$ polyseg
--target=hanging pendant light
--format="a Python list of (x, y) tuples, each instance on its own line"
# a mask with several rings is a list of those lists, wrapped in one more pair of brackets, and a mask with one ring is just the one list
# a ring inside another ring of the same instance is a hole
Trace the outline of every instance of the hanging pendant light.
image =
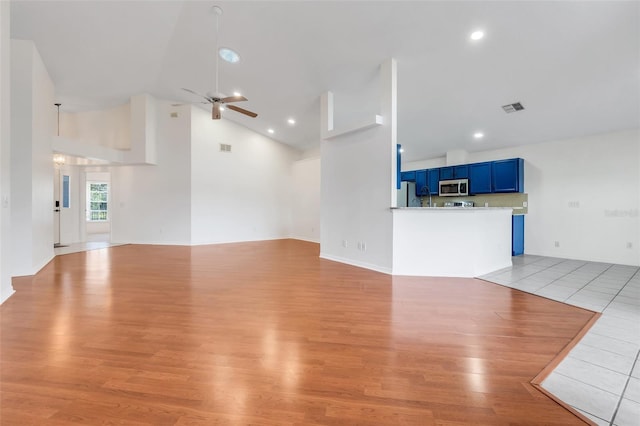
[(60, 136), (60, 109), (61, 103), (57, 103), (53, 104), (57, 107), (57, 136)]

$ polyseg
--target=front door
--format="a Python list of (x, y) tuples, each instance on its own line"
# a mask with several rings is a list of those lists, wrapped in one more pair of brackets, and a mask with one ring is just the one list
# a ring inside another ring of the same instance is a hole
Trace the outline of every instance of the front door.
[(61, 199), (60, 197), (61, 193), (61, 174), (60, 167), (56, 165), (54, 176), (54, 197), (53, 214), (54, 242), (54, 246), (60, 244), (60, 221)]

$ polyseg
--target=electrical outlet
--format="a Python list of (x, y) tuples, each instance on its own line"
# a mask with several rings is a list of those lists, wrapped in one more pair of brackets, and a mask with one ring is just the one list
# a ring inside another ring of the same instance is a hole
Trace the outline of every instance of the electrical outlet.
[(555, 246), (557, 249), (560, 245), (559, 241), (555, 241), (554, 246), (555, 244)]
[(633, 248), (633, 246), (632, 242), (627, 242), (626, 247), (626, 248), (631, 249)]
[(359, 240), (357, 243), (357, 248), (360, 252), (362, 249), (362, 244)]
[(568, 207), (571, 208), (579, 208), (580, 204), (579, 205), (579, 201), (569, 201), (568, 203)]
[(366, 243), (364, 242), (362, 242), (361, 247), (362, 251), (366, 251)]
[(527, 201), (523, 201), (522, 206), (524, 207), (522, 208), (526, 208), (528, 207), (528, 203)]
[(342, 243), (343, 248), (348, 248), (348, 242), (347, 240), (343, 240)]

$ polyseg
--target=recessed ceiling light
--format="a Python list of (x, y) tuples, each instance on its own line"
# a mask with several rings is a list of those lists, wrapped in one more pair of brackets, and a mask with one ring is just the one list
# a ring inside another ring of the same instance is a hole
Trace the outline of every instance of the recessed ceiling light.
[(485, 135), (481, 132), (477, 132), (473, 134), (473, 137), (476, 139), (482, 139), (484, 136)]
[(474, 31), (470, 36), (471, 39), (474, 40), (479, 40), (483, 38), (484, 36), (484, 32), (482, 31)]
[(220, 57), (224, 60), (230, 63), (235, 63), (239, 62), (240, 58), (239, 54), (233, 50), (229, 48), (223, 47), (221, 47), (218, 52)]
[(290, 125), (294, 125), (296, 123), (295, 119), (291, 118), (290, 117), (287, 121)]
[(266, 131), (268, 131), (268, 133), (272, 134), (274, 133), (274, 129), (270, 128)]
[(233, 96), (242, 96), (240, 92), (234, 91), (233, 94)]

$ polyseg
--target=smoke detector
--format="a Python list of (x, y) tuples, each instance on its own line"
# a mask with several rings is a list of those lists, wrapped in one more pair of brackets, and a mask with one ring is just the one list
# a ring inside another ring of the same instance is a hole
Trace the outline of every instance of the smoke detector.
[(514, 103), (501, 106), (506, 113), (511, 113), (519, 111), (524, 110), (524, 106), (519, 102)]

